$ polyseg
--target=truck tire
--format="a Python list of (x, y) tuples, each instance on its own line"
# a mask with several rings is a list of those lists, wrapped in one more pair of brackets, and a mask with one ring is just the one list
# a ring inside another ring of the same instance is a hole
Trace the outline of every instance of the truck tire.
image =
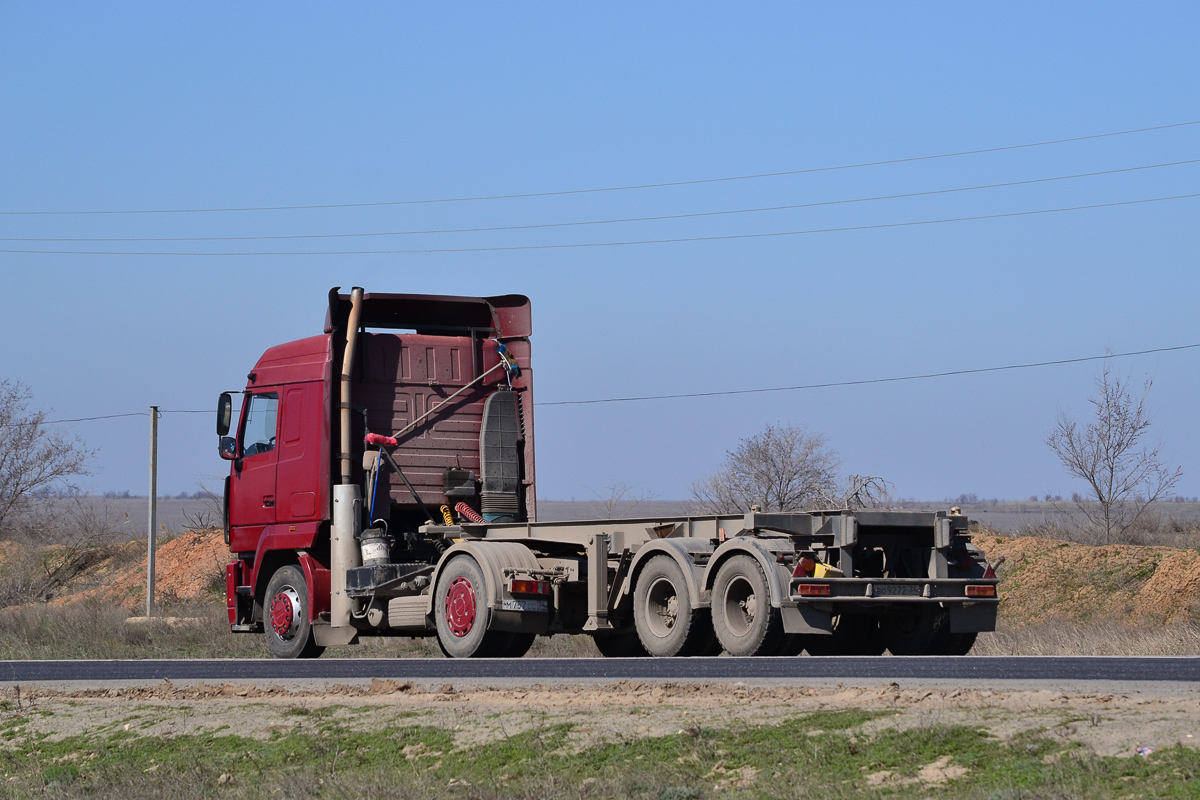
[(834, 618), (832, 636), (810, 634), (802, 635), (805, 648), (811, 656), (846, 656), (850, 655), (871, 656), (881, 656), (886, 648), (881, 632), (879, 619), (872, 616), (840, 614)]
[(433, 610), (439, 647), (448, 658), (489, 658), (502, 656), (511, 644), (512, 633), (488, 630), (490, 611), (487, 605), (487, 587), (483, 571), (473, 557), (461, 555), (451, 559), (441, 571), (435, 593)]
[(911, 655), (940, 655), (945, 653), (950, 641), (950, 632), (949, 615), (945, 610), (932, 606), (923, 606), (918, 609), (885, 617), (880, 623), (880, 629), (889, 652), (896, 656)]
[(636, 629), (617, 633), (593, 634), (593, 640), (597, 649), (604, 658), (624, 658), (647, 657), (649, 654), (641, 642)]
[(734, 555), (724, 562), (718, 570), (713, 584), (711, 609), (714, 630), (724, 650), (733, 656), (775, 655), (784, 643), (784, 634), (781, 611), (771, 605), (770, 588), (761, 566), (754, 557), (747, 555)]
[(634, 591), (634, 613), (635, 627), (640, 641), (650, 656), (659, 657), (692, 656), (706, 651), (711, 647), (713, 632), (710, 617), (706, 609), (692, 609), (685, 575), (672, 557), (665, 555), (657, 555), (650, 558), (638, 576)]
[(316, 644), (309, 619), (309, 590), (302, 571), (298, 566), (288, 565), (277, 570), (268, 582), (264, 599), (265, 622), (264, 627), (267, 647), (270, 653), (277, 658), (315, 658), (321, 655), (325, 648)]

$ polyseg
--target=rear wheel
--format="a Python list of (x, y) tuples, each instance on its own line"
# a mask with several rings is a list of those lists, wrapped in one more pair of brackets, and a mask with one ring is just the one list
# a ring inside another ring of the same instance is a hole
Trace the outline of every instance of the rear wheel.
[(711, 645), (712, 629), (711, 620), (706, 610), (692, 608), (687, 583), (682, 570), (671, 556), (658, 555), (650, 558), (638, 576), (634, 591), (634, 611), (635, 627), (640, 641), (649, 655), (657, 657), (686, 656), (696, 655), (706, 651)]
[(277, 658), (315, 658), (321, 655), (325, 648), (316, 644), (309, 619), (310, 597), (303, 573), (298, 566), (288, 565), (277, 570), (268, 583), (265, 595), (265, 631), (268, 650)]
[(482, 570), (471, 556), (459, 556), (450, 560), (443, 569), (435, 591), (434, 608), (438, 643), (444, 654), (451, 658), (485, 658), (502, 656), (510, 646), (514, 633), (488, 630), (490, 614), (487, 605), (487, 586)]
[(712, 594), (712, 609), (713, 627), (724, 650), (734, 656), (774, 655), (784, 643), (784, 634), (780, 609), (772, 607), (769, 585), (761, 567), (754, 557), (746, 555), (735, 555), (721, 565), (714, 580)]
[(887, 649), (894, 655), (937, 655), (945, 653), (950, 641), (949, 615), (945, 610), (931, 606), (923, 606), (917, 609), (894, 615), (883, 619), (880, 626)]

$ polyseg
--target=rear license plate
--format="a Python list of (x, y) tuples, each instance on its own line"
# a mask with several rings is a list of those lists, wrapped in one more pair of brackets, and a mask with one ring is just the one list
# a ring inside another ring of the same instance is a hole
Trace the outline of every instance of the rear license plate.
[(921, 596), (922, 592), (922, 587), (918, 585), (905, 585), (883, 584), (883, 585), (873, 585), (873, 593), (875, 597), (892, 596)]
[(505, 598), (502, 602), (502, 609), (508, 611), (535, 612), (544, 613), (548, 611), (548, 600), (542, 599)]

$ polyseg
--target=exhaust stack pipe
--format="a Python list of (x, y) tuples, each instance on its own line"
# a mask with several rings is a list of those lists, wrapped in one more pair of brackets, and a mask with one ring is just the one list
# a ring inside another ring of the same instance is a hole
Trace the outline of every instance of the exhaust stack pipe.
[(330, 617), (331, 627), (346, 627), (350, 625), (352, 603), (346, 592), (346, 571), (361, 564), (357, 537), (360, 531), (362, 501), (359, 487), (353, 483), (351, 445), (351, 383), (363, 295), (362, 287), (354, 287), (351, 292), (351, 309), (346, 327), (346, 341), (340, 378), (340, 439), (339, 456), (341, 468), (341, 482), (333, 487), (333, 516), (331, 536), (331, 590)]
[(341, 484), (352, 484), (351, 424), (351, 383), (364, 290), (360, 287), (353, 287), (351, 293), (351, 309), (346, 328), (346, 341), (340, 378), (340, 442)]

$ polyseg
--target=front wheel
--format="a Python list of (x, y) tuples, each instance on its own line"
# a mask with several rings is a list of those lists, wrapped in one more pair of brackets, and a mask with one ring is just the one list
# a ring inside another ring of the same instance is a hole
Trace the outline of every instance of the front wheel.
[(315, 658), (321, 655), (325, 648), (316, 644), (309, 619), (310, 601), (308, 587), (300, 567), (290, 565), (282, 567), (274, 573), (267, 586), (265, 597), (266, 620), (264, 625), (268, 650), (276, 658)]

